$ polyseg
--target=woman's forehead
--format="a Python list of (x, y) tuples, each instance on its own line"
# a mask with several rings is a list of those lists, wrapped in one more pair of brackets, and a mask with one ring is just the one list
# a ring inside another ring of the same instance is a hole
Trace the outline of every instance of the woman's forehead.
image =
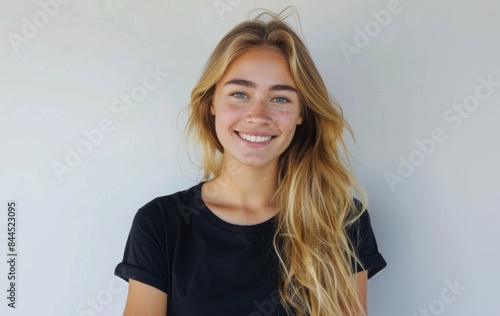
[(249, 87), (264, 85), (275, 85), (279, 84), (295, 87), (294, 79), (291, 74), (288, 62), (278, 50), (274, 48), (264, 47), (259, 47), (247, 51), (235, 58), (228, 66), (225, 70), (223, 75), (218, 83), (223, 85), (230, 81), (248, 82)]

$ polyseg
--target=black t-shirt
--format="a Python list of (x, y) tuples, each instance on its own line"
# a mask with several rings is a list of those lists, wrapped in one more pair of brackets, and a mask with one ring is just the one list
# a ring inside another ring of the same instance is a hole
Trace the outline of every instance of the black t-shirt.
[[(156, 198), (139, 209), (134, 218), (131, 230), (126, 244), (123, 261), (116, 266), (115, 274), (127, 281), (133, 279), (152, 286), (168, 294), (167, 309), (167, 316), (258, 316), (287, 315), (280, 302), (278, 292), (278, 264), (272, 243), (275, 227), (276, 216), (264, 222), (254, 225), (236, 225), (224, 221), (207, 208), (200, 195), (203, 182), (187, 190), (170, 195)], [(350, 232), (350, 238), (354, 241), (361, 260), (370, 278), (386, 266), (386, 262), (378, 250), (368, 214), (366, 211), (358, 220), (359, 234)]]

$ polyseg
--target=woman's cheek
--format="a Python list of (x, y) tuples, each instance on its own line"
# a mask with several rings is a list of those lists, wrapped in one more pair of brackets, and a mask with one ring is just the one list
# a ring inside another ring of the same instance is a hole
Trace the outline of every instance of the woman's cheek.
[(300, 115), (299, 111), (297, 111), (290, 109), (285, 109), (287, 110), (282, 110), (277, 113), (274, 115), (280, 123), (285, 125), (289, 124), (296, 125), (296, 123)]

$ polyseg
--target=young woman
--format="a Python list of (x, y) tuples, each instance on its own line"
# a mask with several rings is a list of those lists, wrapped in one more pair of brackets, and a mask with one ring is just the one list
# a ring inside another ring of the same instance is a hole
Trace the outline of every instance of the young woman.
[(303, 315), (321, 316), (344, 315), (366, 315), (366, 280), (385, 267), (386, 263), (378, 250), (365, 205), (352, 196), (355, 191), (363, 202), (361, 187), (342, 161), (342, 153), (347, 152), (342, 136), (344, 128), (352, 133), (337, 103), (331, 98), (304, 44), (294, 31), (276, 15), (265, 21), (262, 17), (239, 24), (222, 39), (211, 56), (191, 96), (188, 133), (202, 145), (204, 181), (184, 191), (154, 199), (139, 210), (134, 219), (122, 262), (116, 267), (115, 274), (129, 282), (129, 290), (124, 315), (212, 316)]

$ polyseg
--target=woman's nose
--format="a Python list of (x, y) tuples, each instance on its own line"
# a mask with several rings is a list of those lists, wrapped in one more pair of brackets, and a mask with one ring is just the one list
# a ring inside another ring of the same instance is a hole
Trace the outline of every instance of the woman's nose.
[(247, 120), (248, 122), (259, 123), (266, 123), (270, 122), (271, 118), (269, 114), (269, 111), (268, 106), (266, 101), (261, 99), (256, 99), (255, 101), (251, 103), (248, 109)]

